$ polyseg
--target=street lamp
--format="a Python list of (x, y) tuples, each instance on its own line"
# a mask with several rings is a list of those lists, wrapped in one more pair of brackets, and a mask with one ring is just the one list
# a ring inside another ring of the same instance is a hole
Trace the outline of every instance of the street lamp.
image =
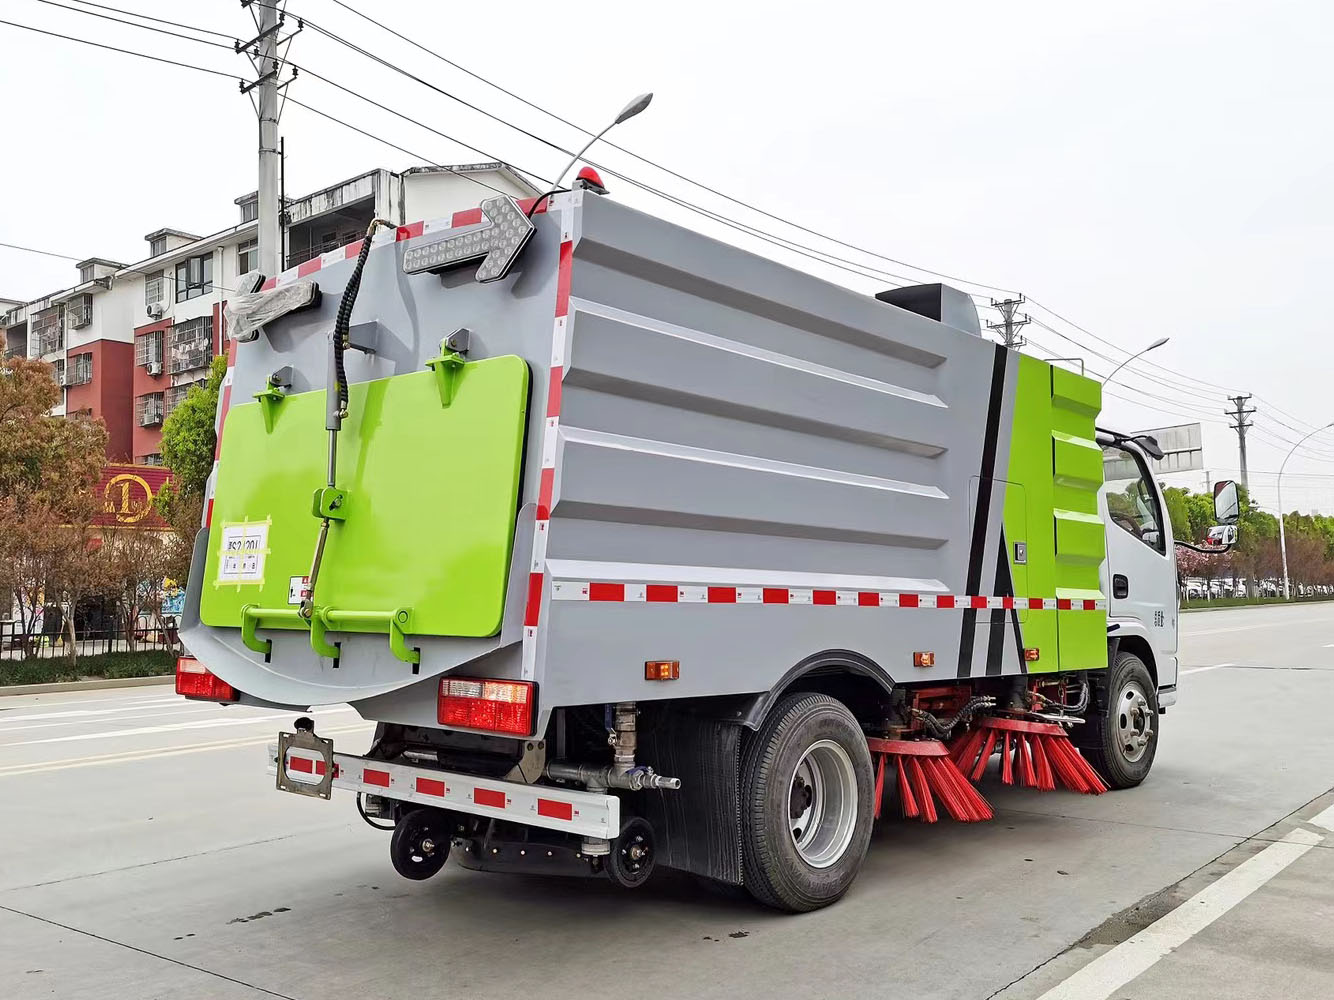
[(654, 95), (650, 92), (639, 95), (627, 104), (618, 114), (615, 119), (588, 141), (583, 148), (579, 150), (557, 176), (553, 185), (553, 190), (559, 188), (563, 178), (587, 151), (594, 144), (612, 128), (638, 115), (648, 107)]
[(1162, 337), (1152, 343), (1143, 349), (1129, 357), (1114, 369), (1102, 382), (1105, 387), (1120, 370), (1132, 361), (1164, 345), (1169, 341), (1170, 337)]
[(1334, 421), (1310, 432), (1298, 441), (1288, 453), (1280, 467), (1277, 478), (1278, 510), (1283, 577), (1284, 595), (1284, 600), (1290, 600), (1290, 589), (1284, 525), (1284, 510), (1281, 498), (1281, 485), (1283, 472), (1288, 461), (1299, 447), (1312, 436), (1320, 432), (1334, 427)]

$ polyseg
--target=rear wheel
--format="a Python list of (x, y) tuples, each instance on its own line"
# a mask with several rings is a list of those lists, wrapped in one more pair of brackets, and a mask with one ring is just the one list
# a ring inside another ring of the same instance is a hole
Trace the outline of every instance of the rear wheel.
[(869, 843), (872, 822), (873, 794), (872, 766), (866, 740), (855, 718), (842, 703), (826, 695), (797, 693), (780, 700), (747, 746), (742, 767), (744, 880), (755, 899), (775, 908), (798, 912), (816, 909), (834, 902), (846, 892), (859, 871)]
[(1121, 651), (1109, 670), (1105, 689), (1099, 691), (1097, 704), (1087, 718), (1088, 729), (1083, 742), (1086, 756), (1113, 789), (1138, 786), (1147, 776), (1153, 764), (1158, 740), (1159, 719), (1156, 687), (1146, 666), (1135, 653)]

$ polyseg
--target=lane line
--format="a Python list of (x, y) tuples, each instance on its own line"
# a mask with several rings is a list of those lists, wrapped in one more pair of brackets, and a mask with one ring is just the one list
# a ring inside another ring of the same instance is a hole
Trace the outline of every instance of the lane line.
[(1042, 995), (1038, 1000), (1107, 1000), (1117, 991), (1235, 907), (1324, 840), (1322, 836), (1297, 828), (1267, 847), (1150, 925), (1098, 957), (1061, 983)]
[[(113, 724), (123, 721), (118, 718), (103, 718), (99, 719), (79, 719), (17, 725), (8, 725), (0, 720), (0, 736), (6, 736), (13, 733), (42, 729), (76, 727), (100, 724)], [(161, 711), (149, 711), (145, 708), (146, 714), (137, 714), (125, 717), (124, 721), (140, 722), (144, 720), (188, 716), (201, 717), (204, 712), (181, 712), (177, 710)]]
[(1215, 634), (1230, 633), (1240, 631), (1273, 628), (1285, 628), (1295, 624), (1326, 623), (1330, 620), (1326, 618), (1307, 618), (1304, 619), (1283, 620), (1269, 623), (1217, 628), (1202, 627), (1198, 630), (1192, 629), (1183, 630), (1187, 634), (1199, 637), (1205, 637)]
[(1185, 675), (1214, 670), (1219, 668), (1235, 666), (1234, 664), (1225, 663), (1193, 668), (1179, 671), (1179, 675)]
[(192, 707), (201, 704), (176, 696), (176, 697), (142, 701), (125, 702), (120, 707), (111, 709), (83, 709), (55, 712), (38, 712), (18, 715), (8, 714), (9, 711), (21, 711), (25, 708), (36, 708), (36, 706), (26, 706), (9, 710), (0, 716), (0, 724), (6, 724), (10, 722), (39, 720), (43, 719), (82, 718), (115, 714), (159, 707), (175, 703)]
[[(73, 742), (118, 737), (158, 734), (162, 733), (240, 725), (273, 724), (286, 715), (275, 711), (274, 715), (242, 718), (210, 719), (93, 733), (87, 733), (6, 743), (0, 743), (0, 748)], [(323, 716), (356, 712), (351, 706), (341, 708), (331, 708), (318, 713)]]
[[(48, 763), (0, 766), (0, 778), (55, 771), (81, 767), (130, 762), (216, 750), (250, 746), (259, 746), (274, 742), (276, 736), (271, 734), (260, 737), (252, 737), (185, 746), (139, 751), (130, 751), (86, 757)], [(364, 732), (373, 730), (374, 723), (367, 722), (360, 725), (337, 727), (321, 730), (325, 734)]]

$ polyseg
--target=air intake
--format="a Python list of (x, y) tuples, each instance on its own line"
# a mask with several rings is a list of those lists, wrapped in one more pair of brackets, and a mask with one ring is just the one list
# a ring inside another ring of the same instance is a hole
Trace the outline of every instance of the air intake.
[(876, 294), (876, 299), (937, 321), (972, 335), (981, 336), (980, 324), (975, 306), (970, 296), (959, 290), (943, 284), (935, 283), (889, 289)]

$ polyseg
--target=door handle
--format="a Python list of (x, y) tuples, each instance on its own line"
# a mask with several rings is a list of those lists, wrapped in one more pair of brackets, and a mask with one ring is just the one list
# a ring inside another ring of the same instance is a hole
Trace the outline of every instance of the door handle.
[(1125, 575), (1119, 574), (1114, 574), (1112, 581), (1112, 594), (1114, 598), (1119, 599), (1127, 598), (1129, 592), (1128, 579)]

